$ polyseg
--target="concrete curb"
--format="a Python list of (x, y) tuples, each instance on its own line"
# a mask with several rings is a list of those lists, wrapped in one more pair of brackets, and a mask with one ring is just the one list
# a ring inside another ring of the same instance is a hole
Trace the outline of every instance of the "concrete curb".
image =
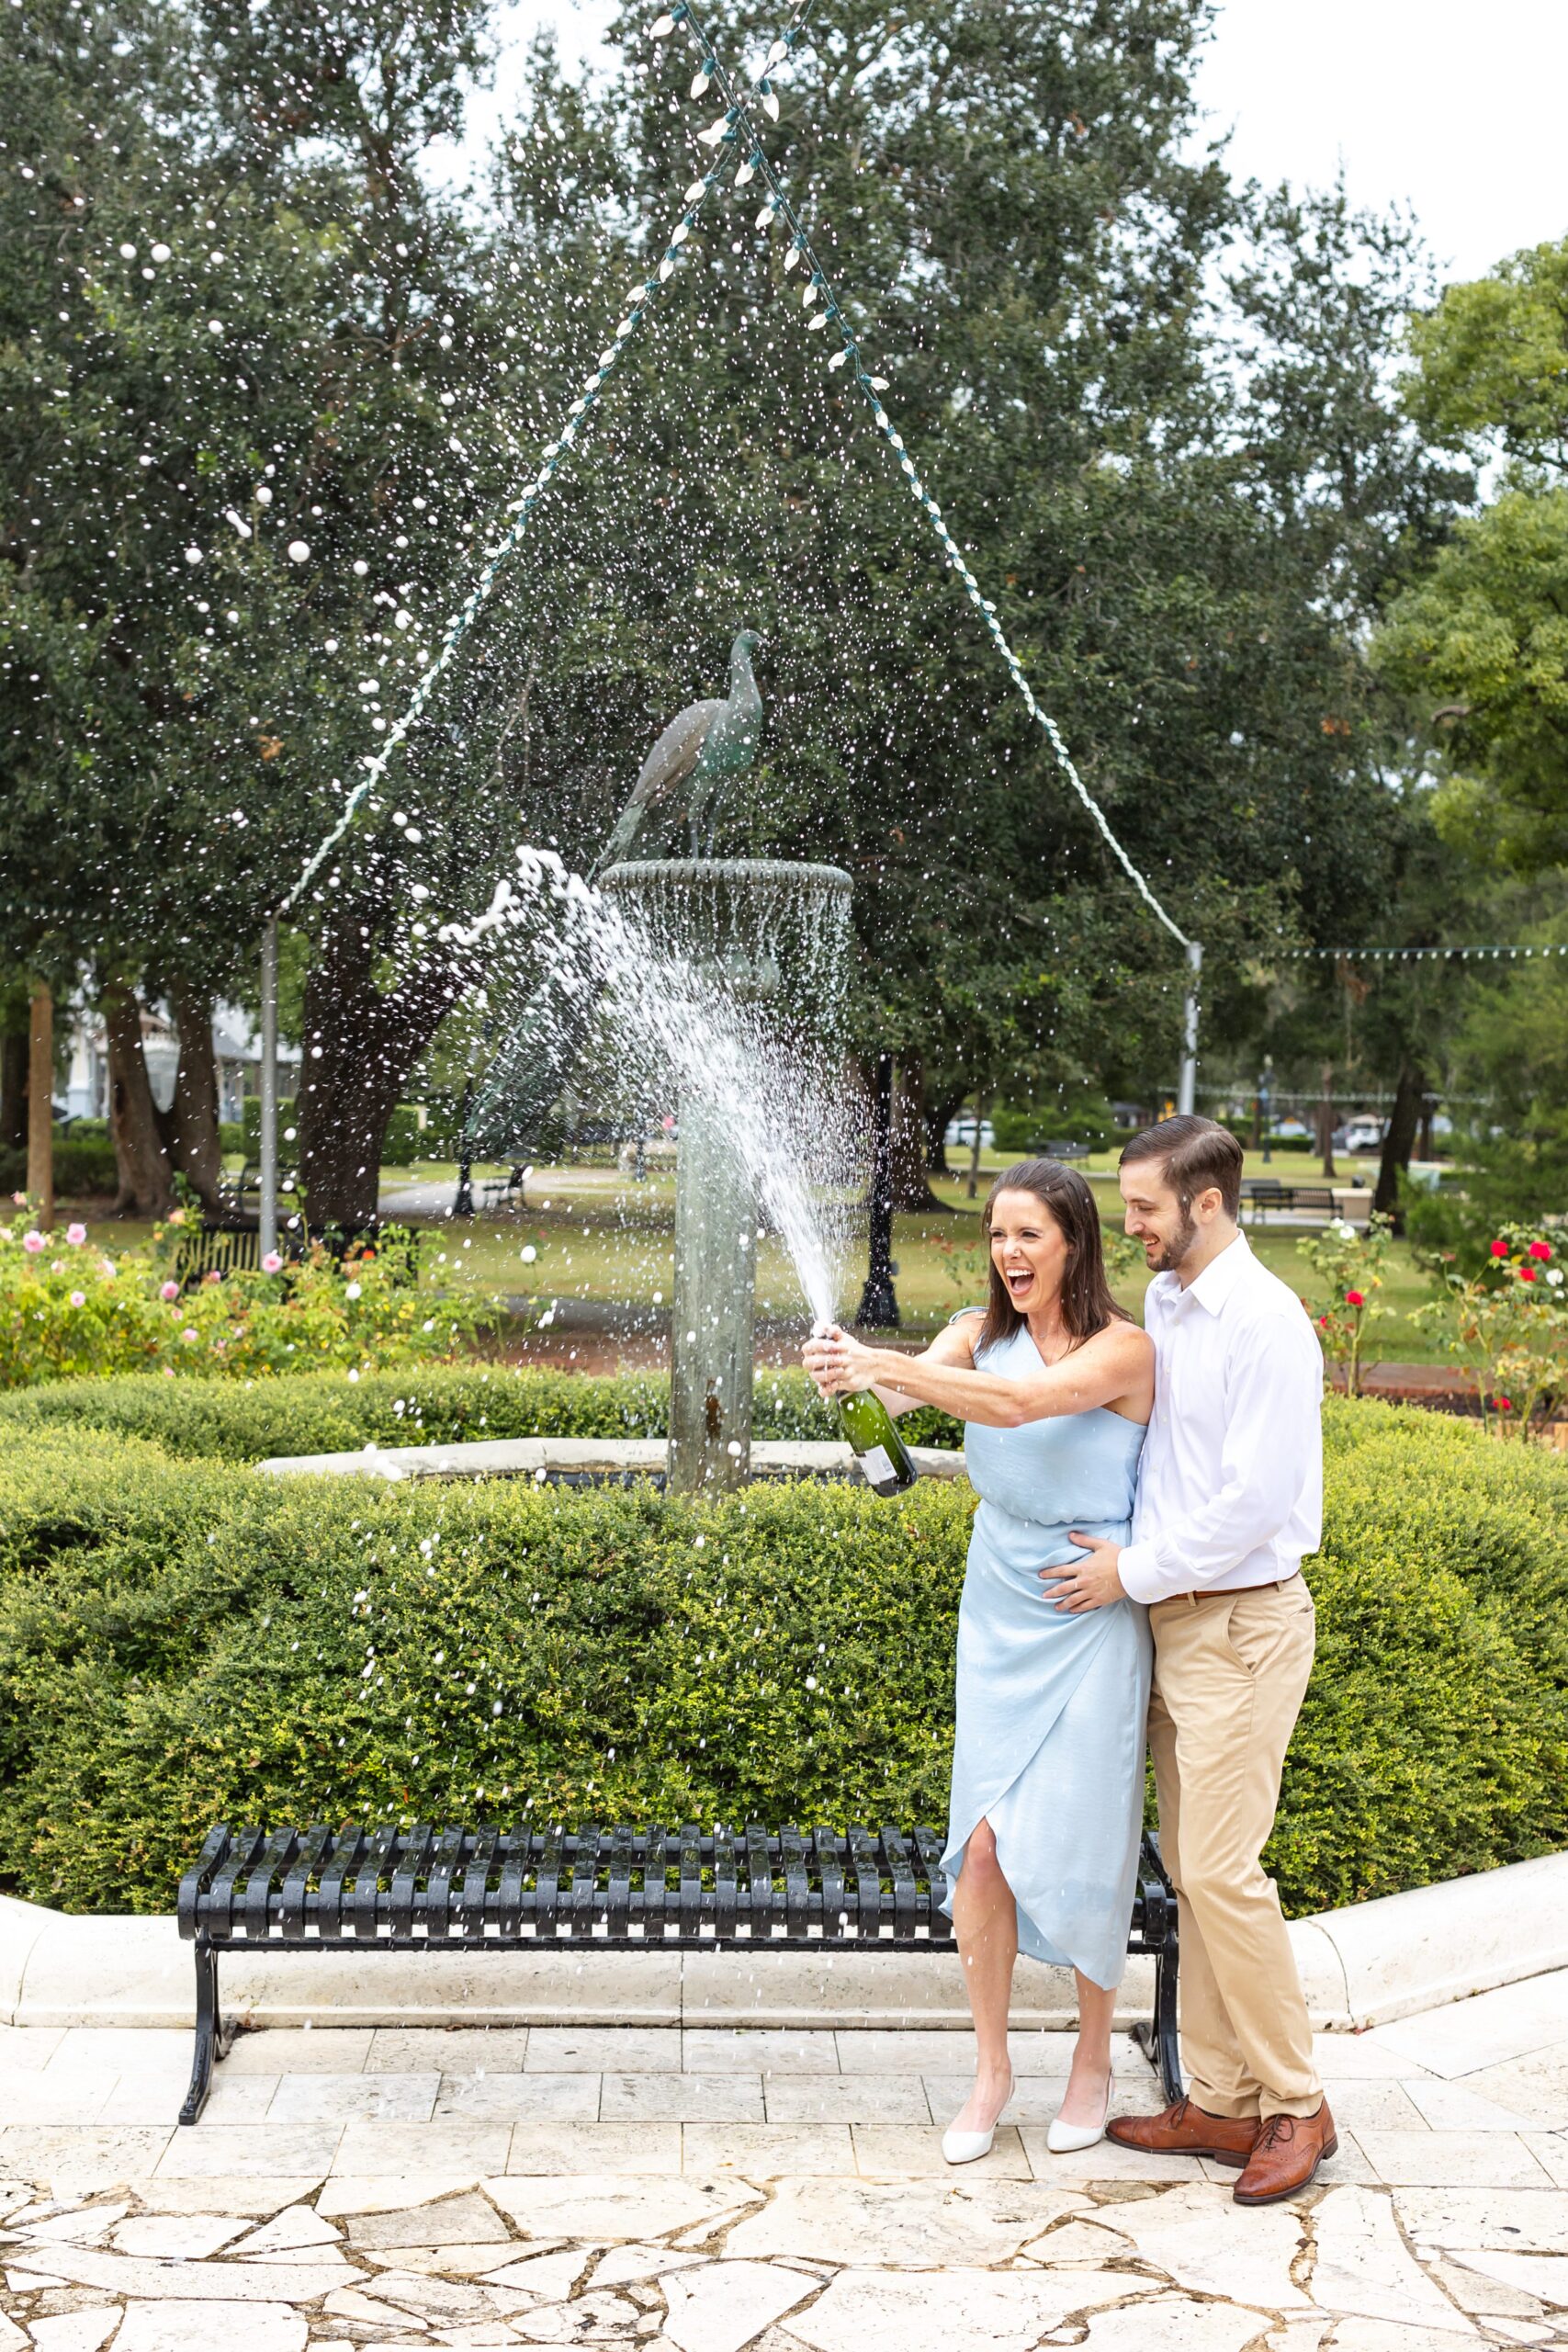
[[(382, 1448), (371, 1442), (362, 1451), (262, 1460), (255, 1467), (271, 1476), (319, 1476), (375, 1477), (389, 1482), (430, 1478), (612, 1479), (630, 1476), (663, 1478), (667, 1452), (665, 1440), (522, 1438), (506, 1440), (469, 1441), (437, 1446)], [(750, 1448), (750, 1469), (753, 1479), (851, 1477), (854, 1460), (848, 1443), (818, 1441), (758, 1441)], [(964, 1455), (958, 1450), (918, 1447), (909, 1450), (922, 1476), (951, 1480), (965, 1476)]]
[[(565, 1943), (536, 1953), (394, 1955), (224, 1956), (220, 1979), (225, 2014), (254, 2025), (654, 2024), (932, 2030), (968, 2023), (956, 1954), (661, 1951), (609, 1953)], [(1315, 2028), (1355, 2031), (1568, 1965), (1568, 1854), (1553, 1856), (1299, 1920), (1289, 1930)], [(55, 2027), (91, 2025), (189, 2027), (193, 2018), (192, 1959), (171, 1917), (78, 1917), (0, 1896), (0, 2023)], [(1071, 1973), (1021, 1961), (1014, 2019), (1023, 2029), (1064, 2030), (1075, 2018)], [(1153, 1963), (1133, 1960), (1122, 1984), (1118, 2024), (1149, 2015)]]

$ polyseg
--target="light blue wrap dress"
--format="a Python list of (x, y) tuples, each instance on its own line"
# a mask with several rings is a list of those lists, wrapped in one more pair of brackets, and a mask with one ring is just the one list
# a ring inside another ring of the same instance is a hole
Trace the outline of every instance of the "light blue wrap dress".
[[(1077, 1615), (1059, 1610), (1038, 1571), (1081, 1557), (1069, 1529), (1117, 1543), (1127, 1541), (1144, 1427), (1101, 1407), (1007, 1430), (965, 1424), (967, 1476), (978, 1494), (958, 1624), (956, 1725), (945, 1869), (951, 1889), (977, 1822), (989, 1820), (1002, 1872), (1016, 1896), (1019, 1948), (1044, 1962), (1073, 1965), (1099, 1986), (1114, 1988), (1122, 1975), (1143, 1819), (1145, 1737), (1153, 1652), (1145, 1608), (1129, 1600)], [(1043, 1362), (1026, 1326), (976, 1357), (977, 1368), (1020, 1378), (1037, 1374)]]

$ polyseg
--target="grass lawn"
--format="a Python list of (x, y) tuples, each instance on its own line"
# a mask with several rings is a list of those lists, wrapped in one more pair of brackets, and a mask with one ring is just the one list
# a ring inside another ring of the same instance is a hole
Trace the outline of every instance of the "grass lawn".
[[(426, 1264), (434, 1280), (457, 1279), (489, 1293), (668, 1305), (673, 1283), (674, 1176), (662, 1170), (639, 1184), (614, 1169), (543, 1168), (528, 1182), (526, 1206), (501, 1213), (483, 1209), (470, 1224), (455, 1223), (443, 1212), (457, 1186), (455, 1164), (427, 1162), (383, 1172), (383, 1195), (418, 1187), (429, 1204), (406, 1221), (430, 1229)], [(937, 1180), (934, 1188), (952, 1214), (897, 1218), (895, 1232), (896, 1286), (906, 1329), (913, 1334), (933, 1329), (960, 1306), (984, 1299), (987, 1263), (980, 1234), (980, 1202), (969, 1202), (963, 1177)], [(1409, 1362), (1441, 1361), (1441, 1349), (1404, 1319), (1432, 1291), (1403, 1244), (1394, 1246), (1382, 1303), (1392, 1317), (1374, 1338), (1371, 1357)], [(759, 1310), (786, 1319), (806, 1313), (793, 1270), (779, 1242), (768, 1237), (757, 1248)], [(1313, 1303), (1322, 1289), (1299, 1250), (1300, 1229), (1273, 1226), (1248, 1229), (1248, 1237), (1263, 1261)], [(865, 1274), (864, 1216), (848, 1207), (840, 1307), (852, 1315)], [(149, 1228), (128, 1220), (92, 1220), (92, 1238), (110, 1252), (146, 1238)], [(1112, 1155), (1086, 1164), (1108, 1225), (1120, 1216)], [(1288, 1180), (1321, 1181), (1315, 1159), (1277, 1154), (1271, 1166)], [(1139, 1268), (1117, 1283), (1120, 1302), (1137, 1314), (1147, 1278)], [(1002, 1163), (987, 1154), (981, 1170), (981, 1196)], [(476, 1196), (485, 1179), (506, 1171), (488, 1166), (473, 1170)], [(1262, 1172), (1261, 1156), (1248, 1154), (1247, 1173)]]

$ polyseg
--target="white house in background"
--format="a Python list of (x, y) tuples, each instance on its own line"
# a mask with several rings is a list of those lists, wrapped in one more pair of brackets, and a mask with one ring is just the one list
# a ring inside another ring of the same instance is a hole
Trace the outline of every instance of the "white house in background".
[[(108, 1059), (105, 1026), (96, 1012), (81, 1005), (73, 1007), (69, 1033), (70, 1062), (63, 1093), (57, 1090), (54, 1105), (61, 1114), (80, 1118), (106, 1119), (108, 1110)], [(239, 1122), (244, 1096), (260, 1092), (260, 1038), (243, 1010), (220, 1003), (213, 1021), (213, 1047), (217, 1065), (220, 1120)], [(173, 1102), (178, 1060), (178, 1040), (172, 1024), (163, 1012), (143, 1006), (141, 1012), (143, 1051), (154, 1102), (165, 1111)], [(297, 1090), (300, 1049), (279, 1042), (279, 1094), (288, 1095)]]

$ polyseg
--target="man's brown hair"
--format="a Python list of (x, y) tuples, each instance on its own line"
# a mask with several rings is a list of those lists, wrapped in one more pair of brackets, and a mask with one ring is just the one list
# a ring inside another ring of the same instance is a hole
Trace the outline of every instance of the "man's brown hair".
[(1179, 1198), (1184, 1215), (1188, 1213), (1195, 1197), (1211, 1187), (1219, 1189), (1226, 1214), (1234, 1220), (1239, 1216), (1243, 1159), (1242, 1145), (1229, 1130), (1206, 1117), (1189, 1114), (1171, 1116), (1136, 1134), (1119, 1156), (1122, 1167), (1152, 1159), (1163, 1161), (1166, 1179)]

